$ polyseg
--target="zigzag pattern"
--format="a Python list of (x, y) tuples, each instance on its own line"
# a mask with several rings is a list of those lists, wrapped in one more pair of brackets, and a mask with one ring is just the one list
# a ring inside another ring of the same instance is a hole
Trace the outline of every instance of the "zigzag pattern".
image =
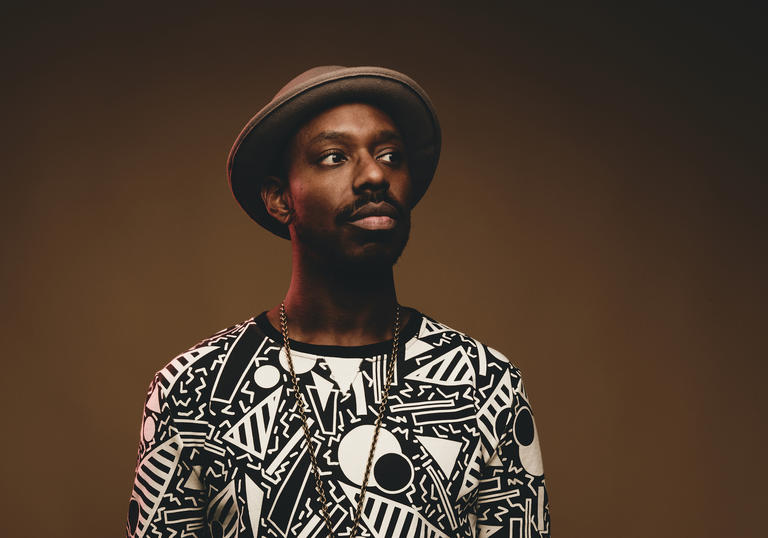
[[(147, 396), (137, 470), (126, 529), (130, 538), (175, 536), (200, 537), (324, 538), (327, 534), (318, 502), (304, 434), (285, 359), (281, 360), (281, 339), (263, 315), (222, 331), (175, 358), (159, 373)], [(537, 432), (518, 370), (499, 352), (429, 317), (413, 312), (412, 322), (401, 331), (403, 342), (369, 480), (359, 535), (374, 538), (549, 538), (549, 510)], [(354, 357), (349, 349), (297, 345), (301, 369), (298, 375), (315, 454), (321, 471), (335, 535), (349, 534), (389, 360), (389, 343), (365, 347), (365, 354)]]

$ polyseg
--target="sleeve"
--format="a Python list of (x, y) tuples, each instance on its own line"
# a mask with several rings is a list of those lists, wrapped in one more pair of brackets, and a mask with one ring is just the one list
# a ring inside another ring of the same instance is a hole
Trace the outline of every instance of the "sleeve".
[(184, 433), (175, 426), (173, 409), (164, 393), (162, 384), (163, 378), (161, 373), (157, 373), (149, 388), (144, 408), (134, 483), (129, 503), (126, 531), (127, 538), (181, 536), (208, 537), (205, 519), (206, 494), (201, 477), (201, 466), (194, 463), (193, 458), (198, 452), (184, 443)]
[(512, 538), (550, 538), (549, 507), (539, 440), (530, 404), (526, 395), (519, 370), (510, 364), (508, 371), (502, 375), (509, 376), (509, 385), (505, 379), (499, 384), (509, 386), (509, 404), (498, 413), (496, 419), (498, 443), (482, 470), (477, 500), (477, 536), (508, 536)]

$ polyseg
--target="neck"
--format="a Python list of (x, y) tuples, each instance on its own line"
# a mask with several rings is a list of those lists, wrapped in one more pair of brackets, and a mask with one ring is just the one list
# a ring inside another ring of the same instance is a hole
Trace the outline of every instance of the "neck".
[[(294, 253), (291, 282), (284, 301), (286, 309), (290, 339), (321, 345), (356, 346), (384, 341), (392, 338), (397, 301), (392, 266), (382, 268), (347, 270), (337, 267), (319, 266), (308, 262)], [(279, 305), (268, 312), (268, 318), (275, 327), (279, 327)], [(401, 327), (407, 322), (408, 313), (401, 309), (400, 323)]]

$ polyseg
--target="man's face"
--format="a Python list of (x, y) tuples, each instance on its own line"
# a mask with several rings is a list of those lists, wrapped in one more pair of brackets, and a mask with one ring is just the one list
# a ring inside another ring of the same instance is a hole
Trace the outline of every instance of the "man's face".
[(302, 251), (340, 267), (387, 268), (394, 264), (407, 243), (410, 227), (410, 209), (412, 185), (403, 141), (398, 130), (389, 116), (375, 106), (359, 103), (340, 105), (325, 111), (308, 122), (294, 136), (289, 147), (288, 186), (294, 213), (290, 227), (293, 240)]

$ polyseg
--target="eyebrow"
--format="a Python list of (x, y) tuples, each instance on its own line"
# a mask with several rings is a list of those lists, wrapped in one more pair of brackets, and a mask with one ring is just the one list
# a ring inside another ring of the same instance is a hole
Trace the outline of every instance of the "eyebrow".
[[(327, 141), (346, 141), (353, 137), (347, 133), (339, 131), (322, 131), (312, 138), (309, 142), (310, 145), (318, 142)], [(388, 142), (392, 140), (396, 140), (402, 142), (402, 138), (396, 131), (385, 129), (376, 133), (375, 138), (376, 143), (381, 143)]]
[(396, 140), (402, 142), (402, 136), (398, 132), (390, 130), (381, 130), (377, 135), (377, 140), (379, 143), (386, 142), (393, 140)]

